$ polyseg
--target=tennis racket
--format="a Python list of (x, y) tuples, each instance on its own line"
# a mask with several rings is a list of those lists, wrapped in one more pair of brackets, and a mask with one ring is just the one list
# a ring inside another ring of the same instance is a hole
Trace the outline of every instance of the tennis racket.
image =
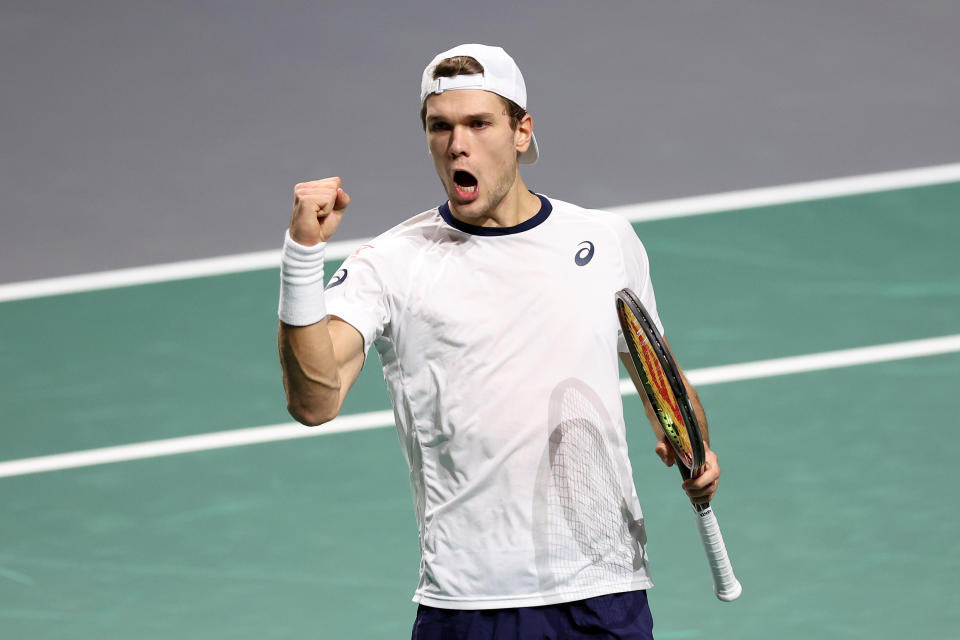
[[(627, 288), (616, 293), (616, 303), (619, 321), (633, 362), (642, 384), (643, 390), (650, 402), (679, 463), (678, 467), (684, 479), (698, 476), (704, 463), (705, 453), (703, 439), (679, 370), (656, 327), (637, 297)], [(693, 505), (698, 529), (713, 577), (715, 594), (721, 601), (733, 601), (741, 595), (742, 588), (733, 571), (715, 515), (709, 503)]]

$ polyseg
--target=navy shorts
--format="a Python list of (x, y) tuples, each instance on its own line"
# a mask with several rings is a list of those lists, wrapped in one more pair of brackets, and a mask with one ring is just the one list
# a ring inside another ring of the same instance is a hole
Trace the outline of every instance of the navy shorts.
[(571, 640), (581, 638), (600, 638), (612, 640), (652, 640), (652, 619), (645, 590), (605, 595), (578, 601), (535, 607), (477, 610), (442, 609), (419, 605), (411, 640)]

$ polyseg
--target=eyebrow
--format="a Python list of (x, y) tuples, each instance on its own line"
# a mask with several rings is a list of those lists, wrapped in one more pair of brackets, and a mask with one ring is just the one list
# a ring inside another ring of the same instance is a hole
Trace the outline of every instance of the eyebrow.
[[(462, 117), (465, 121), (483, 120), (487, 120), (495, 118), (496, 114), (492, 112), (482, 112), (480, 113), (468, 114)], [(428, 122), (432, 122), (440, 120), (447, 121), (452, 119), (436, 114), (427, 116), (426, 121)]]

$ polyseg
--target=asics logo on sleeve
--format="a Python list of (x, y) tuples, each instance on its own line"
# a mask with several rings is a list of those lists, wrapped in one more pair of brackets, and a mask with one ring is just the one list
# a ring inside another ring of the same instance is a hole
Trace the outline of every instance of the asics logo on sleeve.
[(348, 270), (346, 268), (342, 268), (336, 272), (333, 277), (330, 281), (325, 288), (325, 290), (328, 290), (343, 283), (346, 279), (348, 274)]
[(589, 241), (583, 241), (577, 246), (582, 248), (574, 255), (575, 263), (579, 266), (584, 266), (591, 261), (594, 254), (594, 244)]

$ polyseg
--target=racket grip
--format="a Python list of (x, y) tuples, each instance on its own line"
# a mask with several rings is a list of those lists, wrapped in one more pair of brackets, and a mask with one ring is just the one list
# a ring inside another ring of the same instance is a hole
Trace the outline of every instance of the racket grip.
[(716, 517), (709, 504), (694, 506), (697, 525), (703, 546), (707, 556), (714, 582), (715, 595), (719, 600), (727, 602), (737, 599), (742, 594), (742, 586), (734, 574)]

